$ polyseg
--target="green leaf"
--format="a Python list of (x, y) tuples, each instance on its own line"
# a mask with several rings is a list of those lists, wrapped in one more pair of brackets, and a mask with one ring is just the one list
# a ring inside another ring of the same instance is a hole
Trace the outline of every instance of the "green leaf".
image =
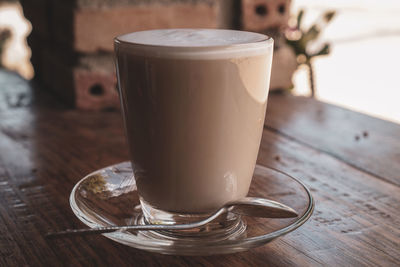
[(304, 34), (300, 40), (301, 44), (303, 47), (307, 47), (308, 42), (312, 41), (318, 38), (319, 34), (320, 34), (320, 30), (317, 25), (314, 25), (305, 33)]
[(286, 41), (289, 46), (291, 46), (297, 56), (298, 55), (305, 54), (305, 48), (300, 44), (299, 40), (288, 40)]
[(335, 15), (337, 13), (334, 11), (330, 11), (326, 12), (323, 16), (323, 18), (326, 23), (330, 22)]
[(326, 43), (320, 50), (320, 51), (314, 54), (313, 55), (312, 57), (316, 56), (320, 56), (329, 54), (330, 52), (330, 44)]
[(304, 13), (304, 11), (305, 10), (301, 9), (298, 14), (297, 19), (297, 28), (299, 29), (301, 28), (301, 24)]

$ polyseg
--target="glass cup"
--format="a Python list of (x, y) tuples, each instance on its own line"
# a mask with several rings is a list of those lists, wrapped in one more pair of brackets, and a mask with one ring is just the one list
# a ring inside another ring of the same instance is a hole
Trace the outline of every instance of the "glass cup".
[(229, 30), (185, 29), (170, 29), (138, 32), (115, 37), (115, 52), (117, 76), (122, 110), (131, 157), (131, 161), (143, 212), (146, 222), (167, 224), (186, 223), (204, 218), (227, 202), (245, 197), (248, 192), (255, 166), (262, 134), (268, 94), (273, 50), (273, 39), (262, 34)]

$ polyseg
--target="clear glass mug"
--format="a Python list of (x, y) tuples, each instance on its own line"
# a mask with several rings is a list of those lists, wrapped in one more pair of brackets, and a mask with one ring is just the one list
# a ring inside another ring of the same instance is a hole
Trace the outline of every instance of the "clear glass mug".
[(255, 166), (262, 134), (268, 94), (273, 50), (273, 41), (270, 37), (256, 33), (227, 30), (185, 29), (171, 29), (138, 32), (120, 36), (114, 39), (117, 76), (123, 115), (131, 157), (131, 162), (139, 193), (143, 213), (147, 222), (168, 224), (189, 222), (204, 218), (227, 202), (245, 197), (248, 192)]

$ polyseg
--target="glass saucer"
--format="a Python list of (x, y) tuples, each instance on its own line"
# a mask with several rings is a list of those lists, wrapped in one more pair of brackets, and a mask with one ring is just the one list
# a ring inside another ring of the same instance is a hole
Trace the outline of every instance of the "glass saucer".
[[(239, 220), (237, 229), (241, 231), (226, 238), (209, 238), (203, 236), (199, 238), (187, 238), (183, 236), (153, 231), (120, 231), (102, 234), (108, 238), (120, 243), (143, 250), (165, 254), (184, 255), (206, 255), (232, 253), (243, 251), (266, 244), (274, 239), (294, 230), (306, 222), (312, 214), (314, 207), (314, 202), (311, 194), (307, 187), (297, 179), (276, 169), (257, 165), (254, 174), (250, 190), (248, 196), (268, 198), (282, 203), (291, 207), (297, 211), (299, 215), (297, 218), (281, 219), (273, 219), (257, 218), (244, 216)], [(140, 224), (144, 222), (130, 162), (123, 162), (91, 173), (76, 184), (70, 195), (70, 205), (76, 216), (85, 224), (90, 227), (98, 227), (120, 225)]]

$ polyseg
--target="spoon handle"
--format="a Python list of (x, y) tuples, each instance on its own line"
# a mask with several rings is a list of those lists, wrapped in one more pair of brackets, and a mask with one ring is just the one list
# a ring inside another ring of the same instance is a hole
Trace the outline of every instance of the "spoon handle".
[[(69, 229), (57, 232), (49, 232), (45, 235), (48, 237), (55, 237), (68, 236), (81, 235), (100, 234), (114, 232), (119, 230), (123, 230), (123, 227), (115, 226), (111, 226), (109, 227), (102, 227), (83, 229)], [(138, 229), (136, 230), (140, 230), (142, 229)], [(136, 226), (131, 226), (134, 227)]]
[(68, 229), (63, 231), (55, 232), (50, 232), (45, 235), (48, 237), (57, 237), (68, 236), (81, 235), (100, 234), (113, 232), (117, 231), (136, 230), (184, 230), (191, 229), (202, 226), (214, 220), (223, 213), (227, 212), (227, 208), (223, 207), (215, 212), (209, 217), (203, 220), (197, 222), (185, 224), (177, 224), (173, 225), (159, 224), (137, 225), (118, 226), (100, 227), (93, 228), (73, 229)]
[(222, 214), (230, 211), (234, 213), (249, 216), (268, 218), (289, 218), (296, 217), (297, 213), (291, 208), (281, 203), (266, 199), (248, 197), (234, 202), (228, 203), (223, 207), (218, 210), (206, 219), (197, 222), (185, 224), (177, 224), (173, 225), (161, 224), (135, 225), (102, 227), (78, 229), (68, 229), (63, 231), (47, 233), (46, 237), (57, 237), (78, 235), (99, 234), (108, 233), (117, 231), (136, 230), (185, 230), (200, 227), (212, 221)]

